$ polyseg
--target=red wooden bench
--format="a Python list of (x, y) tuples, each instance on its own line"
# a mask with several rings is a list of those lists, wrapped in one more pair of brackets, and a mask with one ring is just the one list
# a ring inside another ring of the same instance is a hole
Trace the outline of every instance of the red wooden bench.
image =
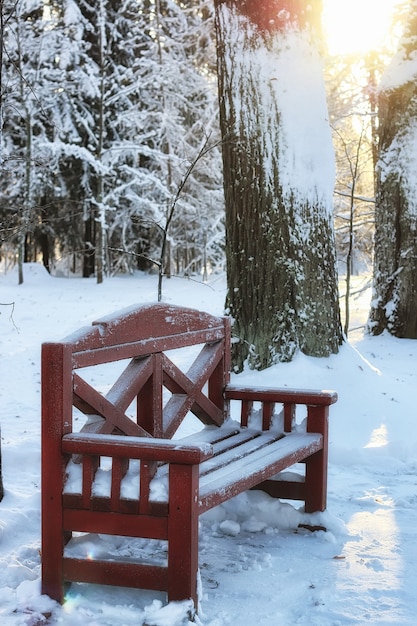
[[(328, 424), (329, 406), (338, 399), (334, 392), (262, 388), (242, 388), (229, 384), (230, 356), (230, 319), (161, 303), (141, 306), (101, 319), (62, 341), (42, 345), (42, 592), (61, 602), (64, 598), (64, 583), (71, 581), (116, 585), (166, 591), (170, 601), (191, 598), (197, 603), (198, 551), (198, 518), (201, 513), (248, 489), (262, 489), (275, 497), (304, 500), (307, 513), (326, 508)], [(166, 562), (161, 564), (114, 558), (83, 558), (70, 552), (71, 540), (78, 532), (167, 541)], [(191, 412), (203, 423), (200, 431), (182, 438), (173, 438), (184, 419)], [(298, 462), (305, 463), (305, 479), (288, 481), (276, 479), (278, 473)], [(123, 486), (134, 463), (140, 468), (134, 493), (125, 494)], [(295, 427), (296, 405), (306, 405), (307, 426), (304, 433)], [(167, 498), (153, 496), (153, 484), (156, 479), (167, 482)], [(183, 366), (185, 349), (190, 355), (191, 345), (199, 350), (190, 366)], [(98, 475), (108, 477), (108, 491), (104, 493), (95, 487)], [(230, 405), (234, 409), (240, 404), (238, 422), (230, 417)], [(105, 376), (117, 378), (110, 387), (103, 387)], [(80, 478), (77, 486), (71, 478), (75, 469)], [(276, 406), (281, 405), (281, 414), (277, 417)]]

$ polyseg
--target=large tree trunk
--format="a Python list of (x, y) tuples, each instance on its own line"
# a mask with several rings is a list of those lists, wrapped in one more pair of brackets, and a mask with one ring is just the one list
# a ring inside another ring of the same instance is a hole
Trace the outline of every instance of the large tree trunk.
[[(224, 181), (226, 210), (226, 244), (228, 285), (227, 308), (234, 319), (234, 367), (241, 371), (246, 358), (252, 368), (262, 369), (276, 362), (290, 360), (298, 349), (309, 355), (324, 356), (337, 352), (342, 339), (339, 310), (332, 216), (332, 199), (334, 166), (330, 132), (326, 120), (327, 113), (323, 82), (320, 69), (312, 78), (304, 60), (315, 54), (306, 31), (293, 23), (291, 13), (281, 11), (283, 2), (278, 1), (253, 3), (254, 10), (250, 12), (251, 5), (239, 0), (217, 0), (216, 13), (220, 114), (223, 142)], [(313, 119), (309, 100), (318, 87), (324, 110), (321, 119)]]
[(409, 59), (417, 50), (417, 2), (413, 1), (410, 13), (410, 19), (398, 54), (384, 77), (379, 96), (379, 159), (377, 167), (377, 178), (373, 296), (368, 327), (372, 334), (377, 335), (386, 330), (396, 337), (417, 339), (417, 175), (415, 149), (417, 142), (417, 89), (416, 76)]

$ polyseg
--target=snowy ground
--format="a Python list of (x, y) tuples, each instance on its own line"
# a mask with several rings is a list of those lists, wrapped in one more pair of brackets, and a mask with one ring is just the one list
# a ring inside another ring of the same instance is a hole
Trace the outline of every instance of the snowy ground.
[[(415, 395), (417, 376), (417, 341), (397, 340), (387, 335), (373, 338), (364, 335), (361, 327), (351, 333), (349, 343), (344, 345), (339, 355), (324, 360), (298, 356), (293, 363), (276, 366), (264, 372), (244, 372), (238, 379), (255, 384), (337, 389), (340, 401), (331, 408), (331, 422), (328, 511), (314, 519), (328, 527), (328, 532), (309, 533), (295, 530), (304, 516), (298, 509), (253, 492), (209, 513), (201, 522), (200, 559), (203, 595), (199, 620), (205, 626), (260, 626), (415, 625), (417, 621), (416, 585), (417, 581), (417, 420)], [(25, 266), (25, 283), (18, 287), (15, 271), (0, 275), (0, 302), (12, 306), (0, 306), (0, 410), (5, 496), (0, 505), (0, 624), (7, 626), (49, 624), (104, 626), (175, 626), (188, 623), (185, 603), (166, 605), (163, 594), (97, 586), (74, 585), (63, 608), (40, 594), (40, 343), (61, 338), (98, 317), (132, 304), (156, 300), (156, 277), (143, 276), (112, 278), (97, 286), (93, 280), (52, 278), (38, 265)], [(164, 282), (164, 300), (221, 314), (225, 291), (224, 278), (213, 278), (207, 286), (190, 280), (172, 279)], [(366, 320), (371, 292), (366, 288), (352, 303), (352, 327), (359, 327)], [(358, 289), (366, 283), (366, 278), (356, 279)]]

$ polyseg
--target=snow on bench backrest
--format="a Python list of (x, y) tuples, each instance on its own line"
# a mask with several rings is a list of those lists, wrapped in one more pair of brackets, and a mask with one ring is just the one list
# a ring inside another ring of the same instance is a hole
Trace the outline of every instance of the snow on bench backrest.
[[(62, 434), (73, 432), (73, 406), (88, 417), (83, 432), (114, 433), (136, 436), (172, 437), (189, 411), (193, 412), (203, 423), (220, 425), (226, 417), (223, 389), (229, 380), (230, 362), (230, 319), (187, 308), (163, 304), (147, 304), (126, 309), (93, 322), (92, 326), (82, 328), (60, 342), (43, 344), (43, 380), (48, 382), (43, 385), (44, 419), (54, 428), (53, 421), (62, 420)], [(83, 376), (80, 370), (89, 367), (127, 359), (127, 366), (104, 394), (94, 384)], [(167, 351), (201, 344), (201, 350), (186, 373), (173, 362)], [(136, 415), (133, 420), (125, 411), (136, 402)], [(51, 406), (59, 408), (51, 412)]]

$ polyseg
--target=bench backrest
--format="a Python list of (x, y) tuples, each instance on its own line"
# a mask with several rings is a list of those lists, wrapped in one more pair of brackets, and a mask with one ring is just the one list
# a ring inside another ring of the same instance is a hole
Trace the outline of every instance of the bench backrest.
[[(203, 423), (220, 425), (225, 420), (227, 413), (223, 391), (229, 380), (230, 362), (230, 320), (187, 308), (163, 304), (150, 304), (130, 308), (101, 319), (73, 334), (60, 342), (42, 344), (42, 409), (44, 436), (55, 439), (73, 431), (73, 407), (89, 417), (82, 431), (171, 438), (189, 411), (195, 414)], [(82, 369), (124, 359), (128, 363), (105, 395), (99, 392), (91, 381), (82, 374)], [(201, 350), (185, 373), (170, 358), (169, 351), (201, 344)], [(125, 414), (132, 402), (136, 403), (135, 420)]]

